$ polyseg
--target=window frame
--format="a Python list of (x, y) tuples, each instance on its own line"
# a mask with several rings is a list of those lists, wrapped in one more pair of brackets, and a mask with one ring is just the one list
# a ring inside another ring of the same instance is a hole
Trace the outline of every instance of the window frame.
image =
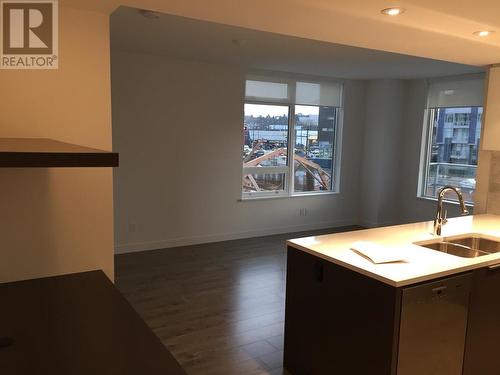
[(290, 104), (280, 102), (252, 100), (244, 100), (244, 106), (247, 104), (279, 106), (288, 107), (288, 118), (287, 141), (287, 166), (283, 167), (278, 167), (274, 166), (270, 167), (242, 167), (242, 179), (246, 175), (245, 170), (252, 169), (258, 169), (259, 174), (278, 174), (285, 173), (285, 187), (283, 190), (252, 192), (244, 192), (242, 188), (242, 199), (254, 199), (260, 197), (264, 198), (267, 197), (289, 196), (288, 191), (290, 176), (290, 156), (291, 150), (290, 146), (291, 126), (292, 116), (294, 122), (294, 110)]
[[(434, 122), (430, 120), (435, 118), (436, 111), (442, 108), (434, 107), (426, 107), (424, 113), (422, 140), (420, 158), (419, 176), (418, 181), (417, 198), (434, 201), (437, 201), (437, 197), (430, 196), (426, 194), (427, 185), (428, 185), (431, 163), (430, 159), (432, 155), (432, 142)], [(446, 202), (454, 204), (459, 204), (458, 200), (452, 199), (445, 199)], [(467, 206), (474, 207), (474, 202), (466, 200), (465, 202)], [(478, 118), (482, 130), (483, 125), (482, 120), (482, 115)], [(458, 107), (442, 107), (445, 108), (469, 108), (468, 106), (460, 106)], [(457, 163), (456, 166), (471, 166), (468, 165)], [(476, 167), (476, 180), (477, 178), (477, 164)], [(470, 108), (476, 107), (478, 106), (470, 106)], [(482, 110), (484, 115), (484, 106)]]
[[(247, 104), (284, 106), (288, 106), (287, 158), (288, 165), (285, 167), (256, 167), (260, 173), (274, 174), (285, 173), (285, 187), (283, 190), (271, 191), (247, 192), (241, 191), (242, 195), (242, 200), (251, 200), (273, 198), (288, 198), (304, 196), (308, 196), (340, 194), (340, 176), (342, 145), (343, 121), (343, 105), (344, 91), (342, 85), (341, 98), (341, 107), (331, 106), (335, 109), (336, 117), (334, 136), (333, 142), (334, 148), (332, 156), (332, 180), (330, 190), (324, 191), (295, 192), (295, 169), (294, 164), (295, 138), (295, 108), (298, 104), (289, 102), (248, 99), (244, 100), (243, 107)], [(295, 86), (289, 84), (288, 89), (289, 97), (295, 97)], [(276, 79), (270, 81), (281, 83), (285, 82), (290, 83), (291, 81)], [(314, 83), (318, 83), (314, 80), (302, 79), (299, 81), (304, 81)], [(248, 168), (242, 167), (242, 177), (248, 173), (244, 173)], [(325, 107), (318, 105), (306, 105), (300, 104), (300, 106)], [(246, 78), (252, 80), (251, 76)]]

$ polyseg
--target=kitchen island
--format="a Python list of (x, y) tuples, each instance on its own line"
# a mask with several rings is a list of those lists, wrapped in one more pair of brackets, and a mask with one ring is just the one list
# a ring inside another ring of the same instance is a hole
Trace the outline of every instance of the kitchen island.
[[(372, 374), (388, 375), (439, 374), (492, 375), (500, 373), (500, 362), (495, 350), (500, 331), (500, 252), (469, 258), (460, 257), (423, 247), (429, 243), (471, 234), (490, 239), (500, 239), (500, 217), (492, 215), (477, 215), (451, 219), (443, 228), (442, 236), (433, 235), (433, 222), (419, 223), (298, 239), (288, 241), (287, 288), (285, 326), (285, 366), (293, 375), (308, 374)], [(402, 255), (403, 261), (383, 264), (376, 264), (352, 250), (353, 244), (360, 241), (368, 241)]]

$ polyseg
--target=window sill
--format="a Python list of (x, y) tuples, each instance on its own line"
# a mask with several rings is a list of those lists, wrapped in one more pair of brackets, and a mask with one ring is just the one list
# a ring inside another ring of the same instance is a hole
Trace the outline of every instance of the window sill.
[(243, 197), (239, 199), (238, 198), (238, 202), (244, 202), (260, 200), (286, 199), (297, 198), (310, 197), (315, 196), (313, 197), (324, 196), (328, 196), (337, 195), (341, 193), (339, 192), (315, 192), (313, 193), (300, 193), (289, 195), (281, 194), (283, 195), (275, 195), (277, 196), (271, 195), (261, 196)]
[[(426, 201), (435, 202), (437, 205), (438, 200), (437, 198), (421, 196), (417, 196), (417, 199)], [(445, 199), (442, 201), (448, 204), (459, 205), (459, 202), (457, 201), (446, 199)], [(474, 207), (474, 203), (470, 202), (465, 202), (465, 205), (468, 207), (472, 208)]]

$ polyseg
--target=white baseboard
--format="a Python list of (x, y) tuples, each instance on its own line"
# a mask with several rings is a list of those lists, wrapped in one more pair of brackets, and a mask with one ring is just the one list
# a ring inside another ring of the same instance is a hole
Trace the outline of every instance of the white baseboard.
[(265, 229), (232, 233), (223, 233), (219, 234), (185, 237), (163, 240), (132, 243), (124, 244), (120, 244), (115, 247), (115, 254), (121, 254), (145, 251), (162, 249), (208, 243), (263, 236), (304, 231), (311, 230), (315, 230), (353, 225), (357, 225), (354, 220), (336, 220), (336, 221), (316, 223), (312, 223), (290, 226)]

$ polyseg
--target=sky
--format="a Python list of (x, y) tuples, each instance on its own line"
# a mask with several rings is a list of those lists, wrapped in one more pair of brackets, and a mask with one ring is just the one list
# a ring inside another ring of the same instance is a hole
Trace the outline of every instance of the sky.
[[(288, 106), (284, 105), (271, 105), (249, 104), (245, 104), (245, 116), (253, 115), (255, 117), (263, 116), (266, 117), (267, 115), (274, 116), (279, 116), (288, 115)], [(298, 114), (300, 113), (304, 115), (319, 115), (319, 107), (311, 106), (296, 106), (295, 112)]]

